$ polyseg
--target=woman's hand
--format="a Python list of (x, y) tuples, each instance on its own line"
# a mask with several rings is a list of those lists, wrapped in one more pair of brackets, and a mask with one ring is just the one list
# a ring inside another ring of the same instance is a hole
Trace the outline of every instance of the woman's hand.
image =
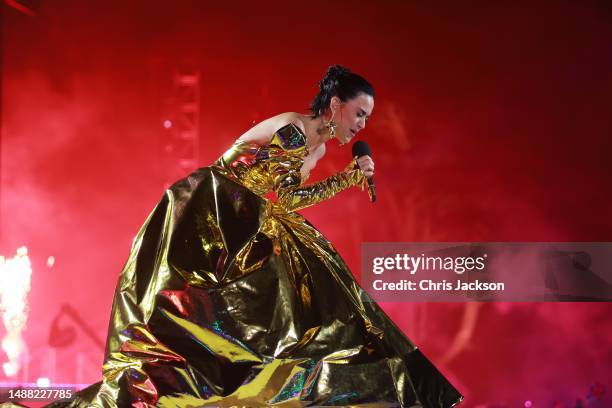
[(374, 163), (371, 157), (367, 155), (365, 155), (358, 158), (355, 158), (358, 165), (364, 174), (365, 177), (368, 178), (372, 177), (374, 173)]

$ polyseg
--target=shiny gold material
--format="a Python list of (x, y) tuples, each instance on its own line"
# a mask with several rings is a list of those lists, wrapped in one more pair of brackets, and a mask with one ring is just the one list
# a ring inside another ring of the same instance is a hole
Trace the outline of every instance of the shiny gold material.
[[(359, 286), (331, 243), (295, 210), (320, 202), (351, 186), (363, 186), (364, 176), (354, 165), (319, 183), (301, 187), (300, 169), (307, 153), (305, 136), (292, 124), (278, 130), (267, 147), (238, 140), (213, 166), (200, 169), (169, 188), (138, 233), (116, 289), (103, 368), (103, 381), (80, 392), (77, 400), (67, 406), (59, 403), (52, 406), (95, 407), (239, 407), (370, 406), (451, 407), (463, 398), (403, 334)], [(272, 190), (279, 195), (276, 203), (262, 196)]]

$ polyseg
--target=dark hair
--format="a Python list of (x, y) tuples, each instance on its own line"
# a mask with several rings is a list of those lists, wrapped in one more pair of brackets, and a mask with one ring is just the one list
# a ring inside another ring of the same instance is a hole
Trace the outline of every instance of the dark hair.
[(360, 93), (364, 93), (375, 97), (374, 90), (371, 84), (361, 76), (340, 65), (333, 65), (328, 68), (326, 75), (319, 83), (320, 92), (314, 98), (310, 105), (310, 109), (314, 118), (323, 115), (333, 96), (338, 96), (342, 101), (346, 101), (355, 97)]

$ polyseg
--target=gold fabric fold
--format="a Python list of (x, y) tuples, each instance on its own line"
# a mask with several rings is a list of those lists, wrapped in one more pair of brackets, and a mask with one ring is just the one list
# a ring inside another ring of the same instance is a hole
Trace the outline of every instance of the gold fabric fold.
[[(293, 125), (278, 130), (268, 147), (238, 142), (212, 166), (203, 168), (171, 186), (140, 229), (118, 283), (112, 309), (101, 382), (81, 391), (72, 403), (55, 403), (51, 407), (304, 407), (308, 406), (413, 407), (451, 407), (463, 398), (359, 286), (332, 244), (295, 210), (327, 198), (345, 188), (363, 183), (363, 176), (354, 167), (312, 187), (300, 187), (299, 169), (307, 152), (304, 135)], [(275, 189), (279, 194), (279, 203), (266, 199), (263, 195)]]

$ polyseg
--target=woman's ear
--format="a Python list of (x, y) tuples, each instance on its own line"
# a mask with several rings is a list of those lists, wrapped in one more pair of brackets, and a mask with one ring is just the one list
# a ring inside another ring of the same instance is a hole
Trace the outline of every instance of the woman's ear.
[(330, 101), (330, 110), (332, 114), (333, 115), (339, 110), (342, 103), (341, 99), (337, 96), (333, 96)]

